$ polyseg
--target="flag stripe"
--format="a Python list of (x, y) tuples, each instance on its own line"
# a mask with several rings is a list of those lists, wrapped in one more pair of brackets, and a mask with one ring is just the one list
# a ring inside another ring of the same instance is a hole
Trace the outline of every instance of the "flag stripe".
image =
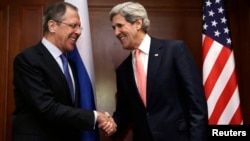
[[(204, 49), (205, 49), (204, 51), (208, 50), (206, 54), (207, 54), (205, 60), (204, 58), (203, 67), (203, 72), (204, 70), (203, 77), (204, 79), (202, 80), (207, 80), (207, 78), (209, 74), (209, 73), (213, 67), (213, 65), (215, 62), (217, 58), (217, 57), (221, 51), (222, 47), (221, 45), (216, 42), (215, 43), (213, 39), (212, 41), (210, 37), (206, 37), (206, 39), (210, 39), (209, 44), (204, 44)], [(209, 48), (209, 50), (207, 49), (205, 48)], [(202, 82), (205, 83), (205, 81)], [(207, 43), (206, 41), (205, 43)], [(204, 52), (203, 54), (205, 54)]]
[[(231, 77), (227, 75), (232, 74), (230, 73), (224, 73), (227, 71), (231, 70), (230, 63), (226, 63), (229, 65), (226, 65), (222, 72), (220, 76), (217, 80), (216, 84), (214, 86), (213, 91), (212, 91), (208, 100), (209, 114), (209, 118), (211, 114), (214, 109), (216, 103), (220, 96), (219, 94), (222, 93), (225, 87), (226, 83), (228, 80), (227, 78)], [(208, 94), (207, 90), (206, 93), (207, 94)], [(228, 62), (230, 62), (229, 60)], [(206, 88), (206, 85), (205, 86)]]
[(230, 54), (230, 52), (226, 52), (227, 48), (222, 47), (222, 49), (218, 55), (214, 64), (213, 65), (212, 63), (213, 67), (210, 72), (207, 79), (206, 78), (205, 85), (207, 87), (205, 87), (207, 94), (208, 98), (210, 94), (215, 85), (217, 80), (221, 74), (222, 71), (227, 61), (228, 57)]
[(204, 62), (207, 55), (209, 51), (211, 46), (213, 45), (211, 44), (215, 41), (213, 39), (203, 34), (203, 52), (202, 61)]
[(203, 83), (207, 100), (208, 108), (209, 124), (243, 124), (242, 114), (241, 112), (239, 95), (238, 86), (235, 67), (234, 60), (234, 56), (233, 51), (231, 45), (231, 40), (229, 34), (229, 28), (228, 30), (226, 15), (223, 0), (204, 0), (203, 15), (203, 24), (202, 45), (203, 75)]
[(239, 123), (243, 124), (243, 120), (242, 122), (241, 117), (242, 119), (241, 114), (241, 109), (239, 105), (238, 105), (237, 109), (234, 114), (230, 122), (230, 124)]
[[(215, 107), (216, 107), (212, 112), (211, 116), (210, 117), (211, 121), (210, 121), (212, 124), (217, 123), (217, 122), (222, 114), (228, 103), (233, 93), (235, 88), (238, 85), (234, 85), (234, 86), (232, 85), (236, 83), (229, 83), (236, 80), (232, 79), (234, 78), (230, 78), (228, 82), (216, 103)], [(232, 77), (235, 75), (230, 76)]]
[[(236, 88), (235, 91), (234, 91), (232, 96), (221, 116), (218, 122), (220, 124), (226, 124), (230, 123), (228, 124), (232, 123), (230, 122), (233, 118), (233, 117), (237, 111), (237, 107), (238, 108), (240, 107), (236, 105), (239, 105), (238, 92), (237, 94), (238, 88)], [(232, 117), (231, 117), (227, 115), (232, 115)]]

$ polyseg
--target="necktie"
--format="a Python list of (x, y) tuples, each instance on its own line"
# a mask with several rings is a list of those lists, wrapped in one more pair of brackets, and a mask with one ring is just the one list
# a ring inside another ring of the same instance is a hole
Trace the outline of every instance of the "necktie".
[(74, 92), (73, 83), (69, 72), (68, 63), (67, 55), (66, 54), (62, 54), (61, 56), (60, 54), (60, 57), (62, 61), (64, 73), (66, 79), (70, 90), (71, 96), (73, 103), (75, 100), (75, 96)]
[(141, 50), (137, 49), (135, 51), (135, 62), (136, 72), (137, 86), (142, 100), (145, 106), (146, 106), (146, 75), (145, 70), (144, 70), (142, 61), (140, 57), (140, 51)]

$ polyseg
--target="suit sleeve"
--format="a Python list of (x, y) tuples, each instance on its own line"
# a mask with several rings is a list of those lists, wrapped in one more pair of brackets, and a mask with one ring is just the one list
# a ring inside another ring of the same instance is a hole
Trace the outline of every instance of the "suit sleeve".
[[(14, 84), (15, 88), (14, 92), (15, 96), (15, 102), (17, 107), (16, 114), (18, 114), (18, 110), (27, 110), (26, 115), (27, 117), (36, 116), (35, 118), (39, 119), (42, 121), (46, 121), (52, 124), (64, 125), (77, 128), (89, 130), (93, 129), (94, 125), (94, 115), (93, 111), (87, 110), (82, 109), (74, 107), (67, 100), (67, 91), (63, 82), (60, 76), (59, 68), (56, 64), (56, 61), (52, 59), (52, 56), (41, 58), (37, 55), (33, 55), (35, 52), (28, 53), (26, 52), (17, 56), (14, 61)], [(50, 66), (45, 66), (54, 61), (55, 63)], [(58, 69), (52, 69), (57, 68)]]
[(176, 59), (176, 64), (181, 81), (182, 84), (184, 88), (186, 100), (188, 107), (188, 108), (190, 123), (189, 123), (191, 127), (190, 130), (190, 141), (205, 141), (207, 137), (207, 127), (208, 121), (207, 116), (208, 118), (207, 111), (207, 105), (203, 87), (202, 82), (201, 76), (192, 57), (190, 52), (189, 51), (187, 46), (182, 42), (181, 42), (177, 49), (179, 50), (174, 52), (177, 54), (175, 55)]

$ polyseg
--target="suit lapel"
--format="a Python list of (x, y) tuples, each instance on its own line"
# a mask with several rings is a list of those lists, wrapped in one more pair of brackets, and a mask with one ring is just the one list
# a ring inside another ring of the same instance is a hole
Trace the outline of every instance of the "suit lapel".
[(149, 55), (148, 65), (147, 78), (147, 103), (150, 104), (151, 95), (153, 90), (153, 87), (155, 83), (157, 76), (157, 75), (159, 71), (161, 62), (163, 55), (162, 51), (161, 50), (163, 46), (159, 40), (152, 38), (151, 37), (151, 41)]
[[(125, 71), (122, 73), (125, 74), (121, 76), (120, 79), (123, 79), (127, 81), (127, 85), (126, 85), (128, 92), (129, 90), (128, 94), (132, 96), (131, 97), (135, 98), (139, 101), (141, 101), (141, 105), (144, 107), (137, 87), (135, 78), (133, 70), (132, 55), (132, 53), (130, 53), (130, 55), (126, 58), (122, 64), (122, 68), (124, 68), (121, 70)], [(127, 69), (124, 69), (125, 68)], [(135, 95), (136, 94), (138, 95)]]
[[(38, 48), (38, 52), (41, 56), (44, 61), (48, 67), (49, 69), (50, 67), (50, 72), (56, 74), (54, 75), (59, 77), (57, 77), (59, 82), (63, 83), (64, 87), (63, 85), (62, 88), (68, 88), (68, 85), (64, 75), (60, 67), (56, 61), (50, 53), (42, 43), (39, 43)], [(69, 92), (67, 94), (68, 99), (71, 99), (71, 95), (70, 94), (69, 89), (64, 90)], [(73, 106), (73, 102), (71, 100), (71, 102)], [(76, 80), (75, 83), (76, 85)]]
[(62, 72), (60, 67), (56, 61), (50, 53), (42, 43), (41, 42), (38, 46), (38, 52), (46, 63), (51, 70), (51, 72), (56, 74), (60, 77), (57, 78), (60, 79), (60, 80), (64, 78), (64, 76), (63, 72)]

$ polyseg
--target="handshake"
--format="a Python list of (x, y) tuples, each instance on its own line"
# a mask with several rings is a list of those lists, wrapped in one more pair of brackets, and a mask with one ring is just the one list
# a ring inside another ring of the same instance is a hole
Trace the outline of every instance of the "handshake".
[(117, 126), (115, 122), (108, 112), (103, 112), (105, 113), (99, 112), (97, 110), (97, 118), (98, 128), (103, 130), (107, 136), (110, 136), (116, 132), (117, 128)]

